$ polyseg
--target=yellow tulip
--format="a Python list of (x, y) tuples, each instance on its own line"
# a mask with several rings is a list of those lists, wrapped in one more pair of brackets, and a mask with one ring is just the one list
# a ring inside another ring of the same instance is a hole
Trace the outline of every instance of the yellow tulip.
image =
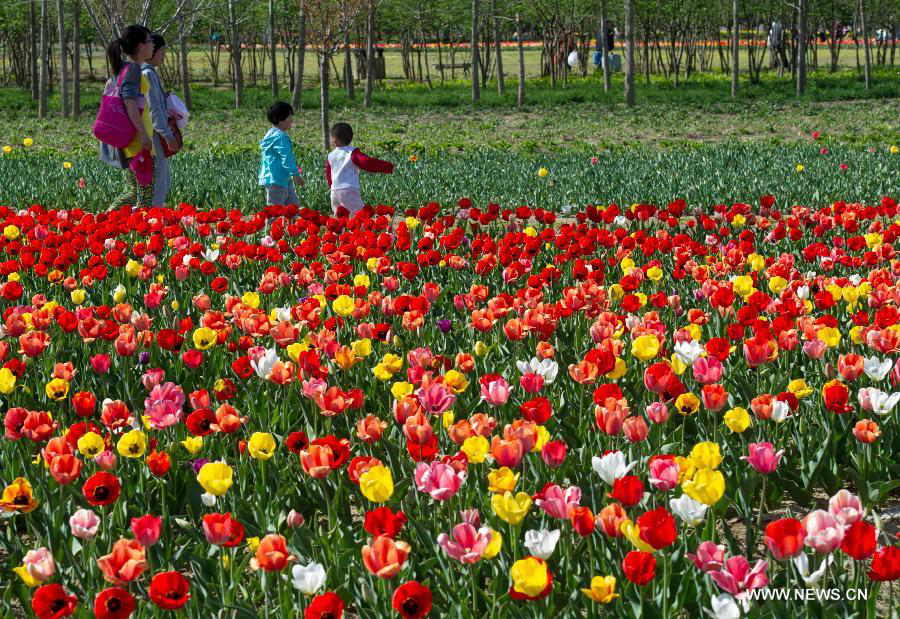
[(640, 538), (640, 527), (629, 519), (625, 519), (620, 525), (620, 530), (624, 537), (637, 549), (644, 552), (648, 552), (652, 553), (655, 549), (649, 544)]
[(352, 298), (347, 295), (339, 295), (332, 303), (332, 310), (340, 316), (345, 317), (353, 313), (355, 309), (355, 304)]
[(723, 419), (726, 426), (734, 433), (743, 433), (751, 424), (751, 417), (746, 409), (739, 407), (735, 407), (726, 412)]
[(276, 448), (276, 443), (274, 438), (271, 434), (262, 432), (254, 432), (251, 436), (247, 444), (248, 450), (251, 457), (258, 460), (268, 460), (273, 456)]
[(209, 349), (217, 342), (217, 332), (214, 330), (207, 327), (200, 327), (193, 332), (192, 337), (193, 343), (195, 348), (202, 351)]
[(689, 457), (694, 462), (698, 469), (706, 468), (713, 469), (717, 469), (723, 459), (721, 454), (719, 444), (707, 441), (696, 444), (692, 449)]
[(511, 492), (515, 489), (521, 473), (515, 473), (508, 467), (501, 467), (503, 468), (491, 470), (488, 474), (488, 490), (493, 493), (502, 493)]
[(718, 502), (723, 496), (725, 489), (725, 482), (723, 474), (720, 471), (704, 468), (696, 471), (692, 479), (683, 482), (682, 487), (685, 493), (698, 502), (711, 506)]
[(46, 383), (45, 390), (47, 397), (55, 401), (60, 401), (66, 398), (68, 394), (70, 385), (68, 381), (59, 378), (55, 378)]
[(642, 361), (648, 361), (656, 357), (659, 351), (660, 346), (657, 336), (649, 334), (638, 336), (632, 343), (631, 352), (633, 356)]
[(480, 435), (475, 435), (465, 439), (461, 447), (461, 451), (465, 453), (470, 463), (480, 463), (484, 461), (490, 448), (490, 444), (486, 438)]
[(596, 602), (606, 604), (611, 602), (620, 595), (615, 593), (616, 583), (616, 578), (612, 576), (594, 576), (591, 581), (590, 588), (582, 588), (581, 591), (588, 597)]
[(501, 533), (491, 528), (491, 538), (488, 544), (482, 554), (482, 558), (491, 559), (495, 557), (500, 551), (502, 547), (503, 538)]
[(502, 494), (494, 494), (491, 499), (491, 504), (495, 514), (503, 520), (513, 525), (518, 525), (524, 518), (531, 506), (532, 502), (531, 496), (524, 492), (520, 492), (515, 495), (508, 491)]
[(516, 561), (511, 568), (510, 577), (512, 581), (512, 589), (517, 592), (527, 596), (534, 597), (540, 594), (546, 589), (549, 582), (549, 571), (546, 563), (534, 557), (529, 557)]
[(197, 476), (197, 480), (206, 492), (215, 496), (223, 496), (231, 486), (233, 482), (233, 469), (223, 461), (216, 461), (204, 463)]
[(2, 368), (0, 371), (0, 394), (8, 395), (14, 391), (17, 378), (15, 374), (8, 368)]
[(194, 455), (199, 452), (203, 445), (203, 437), (199, 436), (191, 436), (180, 442), (189, 453), (189, 454)]
[(382, 465), (378, 465), (371, 468), (361, 475), (359, 479), (360, 490), (365, 497), (371, 501), (377, 503), (382, 503), (388, 500), (392, 495), (394, 491), (394, 486), (391, 472), (388, 468)]
[(391, 387), (391, 392), (393, 396), (396, 400), (400, 400), (413, 392), (413, 386), (411, 383), (403, 381), (399, 381), (394, 383)]
[(243, 294), (241, 298), (241, 302), (245, 305), (254, 309), (258, 308), (260, 304), (260, 296), (258, 293), (250, 291)]
[(122, 435), (117, 443), (117, 450), (120, 455), (127, 458), (139, 458), (145, 454), (147, 446), (147, 438), (144, 432), (137, 430), (132, 430)]
[(102, 437), (98, 434), (94, 432), (88, 432), (78, 438), (77, 445), (79, 453), (86, 458), (92, 458), (105, 450), (105, 443)]

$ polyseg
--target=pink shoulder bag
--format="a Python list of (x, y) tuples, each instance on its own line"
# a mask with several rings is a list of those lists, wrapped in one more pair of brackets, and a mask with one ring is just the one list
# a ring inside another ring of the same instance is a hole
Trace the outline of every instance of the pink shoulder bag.
[(130, 66), (126, 66), (121, 72), (118, 78), (115, 82), (111, 79), (107, 81), (101, 100), (100, 107), (93, 126), (93, 134), (100, 141), (113, 147), (121, 149), (129, 145), (134, 138), (137, 131), (130, 119), (121, 96), (121, 84)]

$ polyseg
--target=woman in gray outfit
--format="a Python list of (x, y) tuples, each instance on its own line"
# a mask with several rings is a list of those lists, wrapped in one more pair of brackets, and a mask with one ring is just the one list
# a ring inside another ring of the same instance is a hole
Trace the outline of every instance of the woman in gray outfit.
[(171, 149), (176, 149), (176, 138), (168, 123), (167, 94), (155, 69), (164, 62), (166, 49), (164, 39), (161, 35), (153, 33), (151, 37), (154, 47), (153, 56), (141, 67), (143, 75), (147, 78), (150, 88), (148, 96), (153, 133), (153, 150), (154, 158), (153, 189), (152, 206), (164, 206), (171, 184), (171, 176), (169, 163), (162, 148), (161, 139), (165, 140)]

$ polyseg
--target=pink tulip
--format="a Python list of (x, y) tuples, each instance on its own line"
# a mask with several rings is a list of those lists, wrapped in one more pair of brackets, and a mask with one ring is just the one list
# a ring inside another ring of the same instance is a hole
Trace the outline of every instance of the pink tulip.
[(84, 540), (92, 539), (97, 534), (100, 524), (100, 518), (91, 509), (79, 509), (69, 518), (69, 524), (72, 534), (77, 538)]
[(678, 483), (679, 467), (676, 461), (672, 458), (657, 458), (650, 461), (649, 466), (649, 482), (655, 489), (663, 491), (668, 491), (675, 487)]
[(840, 545), (844, 536), (844, 527), (832, 514), (823, 510), (815, 510), (806, 516), (802, 522), (807, 534), (805, 540), (806, 545), (814, 549), (817, 553), (826, 554), (835, 551)]
[(803, 343), (803, 352), (812, 359), (821, 359), (827, 348), (827, 346), (824, 341), (818, 339), (814, 340), (810, 340)]
[(721, 380), (723, 373), (723, 367), (721, 361), (715, 357), (699, 357), (693, 362), (692, 367), (695, 379), (702, 384), (712, 384)]
[(481, 384), (481, 396), (485, 401), (494, 406), (501, 406), (507, 402), (510, 394), (510, 387), (503, 377), (498, 377), (489, 382)]
[(539, 374), (528, 372), (530, 373), (523, 374), (520, 378), (520, 385), (525, 392), (529, 393), (538, 393), (544, 385), (544, 377)]
[(131, 529), (136, 539), (143, 547), (148, 548), (157, 543), (160, 537), (161, 532), (162, 518), (147, 514), (139, 518), (131, 518)]
[(711, 578), (721, 589), (740, 599), (745, 598), (747, 591), (764, 587), (768, 584), (768, 578), (766, 572), (768, 565), (766, 560), (758, 560), (751, 570), (748, 560), (742, 556), (728, 558), (720, 571), (710, 573)]
[(100, 374), (104, 374), (108, 372), (111, 366), (111, 360), (109, 356), (105, 354), (98, 354), (91, 357), (89, 361), (95, 373)]
[(579, 506), (582, 493), (580, 488), (576, 486), (571, 486), (565, 489), (565, 490), (556, 484), (548, 483), (536, 497), (534, 502), (536, 506), (540, 508), (552, 517), (563, 519), (568, 519), (575, 507)]
[(186, 400), (183, 390), (177, 385), (171, 382), (155, 385), (144, 402), (145, 412), (150, 418), (151, 426), (155, 429), (164, 429), (180, 422), (183, 415), (182, 407)]
[(665, 423), (669, 418), (669, 411), (667, 406), (665, 403), (656, 401), (650, 404), (646, 408), (647, 417), (654, 423), (659, 424)]
[(300, 513), (292, 509), (288, 514), (286, 520), (287, 525), (292, 528), (298, 528), (302, 526), (305, 522), (304, 516)]
[(429, 494), (434, 500), (441, 501), (452, 498), (458, 491), (465, 478), (465, 472), (458, 472), (450, 465), (436, 461), (430, 463), (420, 462), (416, 467), (414, 476), (417, 489), (421, 492)]
[(440, 534), (437, 539), (438, 545), (452, 558), (464, 563), (474, 563), (480, 560), (486, 548), (491, 541), (492, 533), (486, 526), (479, 529), (468, 523), (463, 523), (455, 526), (452, 531), (452, 538), (444, 533)]
[(863, 518), (865, 513), (859, 497), (844, 489), (842, 489), (829, 499), (829, 511), (835, 518), (839, 522), (846, 528)]
[(112, 451), (108, 449), (98, 454), (94, 458), (94, 462), (101, 468), (108, 471), (115, 469), (117, 462), (117, 455)]
[(453, 405), (456, 399), (456, 395), (451, 392), (441, 383), (432, 382), (426, 387), (419, 388), (415, 393), (416, 397), (422, 406), (425, 412), (434, 415), (439, 415), (450, 409)]
[(772, 444), (768, 442), (748, 444), (749, 455), (740, 457), (745, 460), (758, 472), (764, 474), (770, 474), (776, 470), (785, 450), (781, 450), (776, 453)]
[(30, 576), (35, 580), (39, 582), (45, 582), (53, 577), (56, 571), (56, 565), (53, 556), (47, 548), (42, 547), (35, 550), (31, 550), (26, 553), (23, 559), (23, 565)]
[(159, 367), (147, 370), (142, 376), (141, 381), (144, 387), (149, 391), (158, 385), (161, 384), (165, 377), (165, 371)]
[(698, 546), (696, 554), (691, 553), (687, 553), (687, 557), (692, 561), (697, 568), (705, 572), (715, 572), (720, 570), (724, 564), (725, 560), (725, 545), (718, 545), (711, 541), (704, 541)]

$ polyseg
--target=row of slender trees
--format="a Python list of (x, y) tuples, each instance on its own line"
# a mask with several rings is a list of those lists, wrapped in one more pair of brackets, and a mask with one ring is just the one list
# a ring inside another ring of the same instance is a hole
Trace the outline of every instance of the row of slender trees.
[[(268, 81), (274, 98), (287, 86), (296, 107), (300, 107), (307, 53), (316, 54), (323, 123), (326, 127), (330, 83), (333, 78), (353, 99), (361, 77), (363, 105), (371, 106), (377, 73), (376, 44), (393, 43), (399, 48), (405, 78), (433, 85), (432, 80), (453, 78), (461, 67), (470, 72), (472, 101), (477, 101), (491, 80), (502, 95), (507, 90), (502, 51), (505, 41), (517, 42), (517, 102), (524, 105), (526, 96), (524, 40), (541, 42), (540, 70), (553, 87), (566, 81), (572, 69), (565, 60), (573, 49), (580, 53), (582, 75), (587, 73), (594, 38), (598, 50), (611, 31), (618, 34), (617, 45), (624, 45), (625, 103), (634, 105), (636, 73), (649, 82), (651, 73), (661, 73), (675, 83), (714, 66), (731, 73), (731, 96), (737, 96), (742, 75), (755, 83), (766, 66), (790, 71), (799, 96), (805, 92), (808, 65), (818, 66), (820, 43), (829, 50), (823, 63), (834, 71), (848, 39), (854, 43), (858, 68), (869, 86), (872, 64), (895, 64), (900, 6), (898, 0), (590, 0), (232, 0), (8, 0), (0, 5), (0, 83), (30, 88), (41, 117), (48, 115), (48, 90), (58, 84), (62, 115), (80, 114), (81, 77), (105, 77), (107, 69), (98, 52), (130, 22), (144, 23), (167, 36), (175, 61), (167, 66), (166, 82), (179, 84), (186, 103), (191, 104), (192, 66), (188, 61), (189, 50), (201, 48), (215, 85), (226, 71), (236, 107), (244, 105), (247, 72), (254, 84), (261, 78)], [(603, 88), (610, 89), (609, 63), (603, 62)], [(770, 32), (775, 24), (785, 33), (775, 41)], [(342, 71), (333, 60), (343, 56)]]

